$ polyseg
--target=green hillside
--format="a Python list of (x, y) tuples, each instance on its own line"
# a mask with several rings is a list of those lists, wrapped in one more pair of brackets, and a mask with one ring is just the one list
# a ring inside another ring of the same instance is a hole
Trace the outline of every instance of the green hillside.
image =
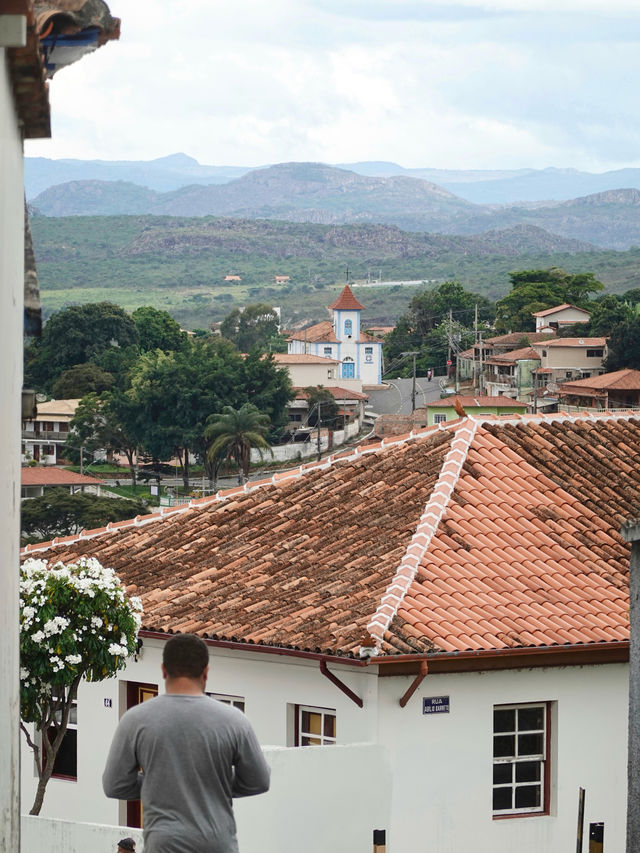
[[(130, 310), (148, 304), (170, 311), (185, 328), (200, 328), (227, 315), (233, 306), (263, 300), (282, 307), (285, 326), (326, 317), (325, 307), (348, 277), (352, 284), (378, 278), (395, 281), (458, 279), (468, 288), (494, 299), (506, 294), (509, 270), (560, 265), (569, 272), (593, 271), (614, 293), (640, 286), (640, 249), (618, 252), (582, 251), (584, 244), (561, 239), (529, 226), (472, 237), (463, 237), (403, 232), (393, 227), (370, 225), (331, 226), (259, 220), (133, 216), (32, 218), (32, 226), (45, 316), (69, 304), (111, 300)], [(357, 290), (366, 310), (365, 319), (392, 321), (403, 312), (416, 287), (397, 286)], [(291, 277), (286, 284), (275, 284), (275, 275)], [(241, 281), (225, 281), (226, 275), (240, 275)]]

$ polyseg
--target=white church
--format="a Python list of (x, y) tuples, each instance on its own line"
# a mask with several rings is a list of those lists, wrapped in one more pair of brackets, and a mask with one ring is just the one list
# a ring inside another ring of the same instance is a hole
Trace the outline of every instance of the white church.
[(366, 332), (361, 331), (361, 313), (365, 308), (355, 297), (349, 286), (345, 285), (338, 298), (328, 307), (334, 319), (317, 323), (306, 329), (293, 333), (289, 339), (288, 350), (289, 354), (309, 354), (339, 361), (338, 380), (354, 380), (361, 382), (363, 387), (380, 385), (382, 381), (382, 342)]

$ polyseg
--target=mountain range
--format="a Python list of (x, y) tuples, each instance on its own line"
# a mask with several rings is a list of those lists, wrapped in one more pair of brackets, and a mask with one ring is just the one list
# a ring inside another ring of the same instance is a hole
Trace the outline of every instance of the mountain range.
[[(507, 204), (517, 202), (560, 201), (621, 188), (640, 188), (640, 169), (631, 168), (600, 173), (558, 168), (506, 170), (464, 170), (421, 168), (405, 168), (393, 162), (379, 161), (366, 161), (336, 165), (341, 168), (369, 177), (410, 177), (424, 179), (476, 204)], [(178, 153), (148, 161), (121, 161), (33, 158), (25, 158), (25, 184), (28, 201), (53, 185), (82, 180), (119, 181), (131, 182), (159, 192), (166, 192), (193, 184), (225, 184), (259, 167), (202, 165), (186, 154)]]
[[(538, 229), (540, 239), (545, 231), (562, 238), (585, 244), (607, 249), (624, 250), (640, 243), (640, 192), (634, 188), (616, 188), (565, 201), (537, 202), (503, 205), (475, 204), (448, 189), (421, 176), (367, 176), (352, 170), (316, 163), (286, 163), (249, 171), (224, 183), (211, 184), (191, 183), (177, 189), (162, 191), (130, 181), (96, 180), (76, 180), (51, 186), (31, 199), (32, 208), (46, 216), (122, 215), (215, 216), (278, 220), (331, 225), (362, 223), (390, 225), (409, 231), (468, 236), (525, 225)], [(164, 166), (174, 174), (190, 164), (183, 154), (165, 159)], [(508, 179), (502, 171), (490, 181), (529, 180), (531, 175), (521, 173)], [(143, 181), (147, 164), (143, 163), (137, 181)], [(381, 172), (392, 167), (384, 164), (372, 164)], [(463, 175), (449, 172), (449, 178)]]

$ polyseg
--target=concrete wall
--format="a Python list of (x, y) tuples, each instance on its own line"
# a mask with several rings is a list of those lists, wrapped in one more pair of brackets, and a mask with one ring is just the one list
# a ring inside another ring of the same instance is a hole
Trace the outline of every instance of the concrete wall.
[[(561, 853), (576, 849), (578, 787), (586, 788), (585, 827), (591, 822), (605, 821), (605, 853), (624, 853), (626, 794), (627, 694), (628, 667), (622, 663), (609, 665), (461, 674), (428, 675), (404, 709), (397, 702), (412, 681), (409, 677), (380, 679), (380, 742), (387, 747), (393, 774), (392, 814), (388, 850), (392, 853), (461, 853), (518, 853), (538, 851)], [(494, 705), (545, 701), (552, 704), (551, 789), (551, 815), (492, 820), (492, 714)], [(450, 696), (450, 713), (422, 715), (422, 697)]]
[(20, 455), (24, 257), (24, 206), (22, 141), (19, 132), (7, 68), (6, 49), (0, 48), (0, 366), (0, 445), (2, 449), (2, 476), (0, 480), (0, 580), (2, 591), (0, 598), (0, 674), (2, 678), (0, 699), (0, 850), (18, 850), (19, 748), (18, 734), (19, 706), (18, 661), (18, 595), (20, 476)]
[[(261, 460), (259, 452), (254, 448), (251, 452), (251, 462), (256, 465), (263, 461), (293, 462), (304, 459), (315, 458), (317, 454), (317, 433), (313, 431), (309, 442), (291, 442), (287, 444), (272, 446), (273, 457), (269, 454), (265, 453)], [(346, 425), (345, 429), (333, 431), (332, 447), (339, 451), (341, 445), (358, 434), (361, 428), (360, 418)], [(323, 453), (329, 450), (329, 431), (322, 427), (320, 445)]]
[[(268, 794), (239, 800), (234, 805), (241, 853), (326, 853), (330, 851), (349, 853), (371, 853), (373, 829), (386, 829), (389, 820), (390, 772), (384, 751), (373, 744), (324, 748), (292, 749), (266, 748), (265, 754), (272, 771), (272, 784)], [(138, 852), (142, 850), (141, 831), (122, 826), (82, 823), (38, 817), (22, 816), (22, 853), (78, 853), (115, 851), (116, 842), (125, 835), (136, 839)]]

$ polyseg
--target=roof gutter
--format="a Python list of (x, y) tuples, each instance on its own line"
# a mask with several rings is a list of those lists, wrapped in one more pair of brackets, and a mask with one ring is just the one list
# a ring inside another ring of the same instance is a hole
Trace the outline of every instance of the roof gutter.
[(380, 676), (413, 674), (421, 671), (421, 665), (426, 659), (431, 674), (445, 672), (519, 668), (523, 667), (576, 665), (582, 663), (602, 663), (625, 662), (629, 660), (629, 640), (586, 644), (570, 644), (557, 646), (504, 648), (499, 650), (477, 650), (416, 654), (377, 656), (374, 662), (380, 666)]

